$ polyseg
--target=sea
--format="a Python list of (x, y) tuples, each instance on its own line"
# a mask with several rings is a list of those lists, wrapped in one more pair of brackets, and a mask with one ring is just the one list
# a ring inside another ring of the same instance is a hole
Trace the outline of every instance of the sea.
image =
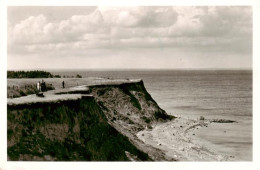
[(70, 76), (81, 75), (83, 78), (88, 77), (98, 77), (120, 79), (142, 79), (147, 90), (158, 104), (163, 109), (169, 114), (191, 119), (199, 119), (200, 115), (208, 119), (225, 119), (237, 121), (237, 123), (225, 123), (220, 124), (214, 123), (208, 126), (208, 128), (201, 128), (195, 132), (198, 139), (206, 141), (207, 145), (206, 147), (210, 147), (221, 154), (225, 154), (231, 157), (236, 161), (252, 161), (252, 138), (253, 134), (252, 123), (252, 70), (117, 70), (115, 71), (109, 70), (48, 70), (55, 74)]

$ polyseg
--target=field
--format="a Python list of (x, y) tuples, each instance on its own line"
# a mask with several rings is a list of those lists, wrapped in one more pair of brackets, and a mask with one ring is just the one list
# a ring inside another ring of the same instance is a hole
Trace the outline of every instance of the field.
[(107, 81), (109, 79), (103, 78), (99, 78), (90, 77), (86, 78), (43, 78), (45, 79), (39, 78), (32, 78), (12, 79), (7, 79), (7, 97), (10, 98), (18, 97), (31, 94), (35, 94), (37, 91), (36, 86), (37, 82), (44, 80), (49, 90), (56, 89), (61, 89), (62, 87), (62, 81), (66, 82), (65, 83), (65, 88), (73, 87), (81, 85), (88, 85), (100, 83)]
[[(7, 98), (13, 98), (37, 93), (37, 89), (36, 86), (37, 82), (42, 81), (42, 79), (38, 78), (32, 78), (28, 79), (8, 79), (7, 82)], [(64, 81), (66, 87), (72, 87), (80, 84), (84, 84), (85, 82), (83, 81), (79, 82), (80, 80), (80, 78), (70, 78), (66, 79), (56, 78), (47, 78), (43, 79), (45, 82), (48, 90), (58, 89), (62, 88), (62, 81)]]

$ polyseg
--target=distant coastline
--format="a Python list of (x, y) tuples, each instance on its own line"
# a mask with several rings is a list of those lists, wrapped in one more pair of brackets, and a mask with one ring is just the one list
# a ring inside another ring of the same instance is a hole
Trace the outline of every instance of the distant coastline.
[(57, 68), (48, 68), (40, 69), (36, 68), (28, 69), (24, 68), (18, 69), (9, 69), (6, 71), (26, 71), (43, 70), (48, 72), (65, 71), (253, 71), (253, 68), (245, 67), (247, 68)]
[[(7, 78), (19, 78), (17, 79), (22, 78), (61, 78), (61, 76), (57, 74), (52, 74), (51, 72), (38, 70), (25, 71), (23, 70), (15, 71), (9, 70), (11, 71), (7, 71)], [(82, 78), (82, 76), (78, 74), (74, 76), (68, 76), (64, 75), (63, 78)]]

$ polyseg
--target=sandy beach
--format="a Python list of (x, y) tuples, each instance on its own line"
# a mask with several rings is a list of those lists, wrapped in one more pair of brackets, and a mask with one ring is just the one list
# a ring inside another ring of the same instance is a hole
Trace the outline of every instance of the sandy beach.
[(212, 122), (208, 120), (193, 120), (179, 117), (167, 123), (158, 124), (151, 130), (146, 129), (137, 133), (137, 137), (145, 143), (161, 150), (168, 156), (176, 160), (181, 161), (232, 161), (235, 157), (232, 155), (226, 155), (219, 153), (208, 145), (205, 141), (201, 140), (196, 137), (196, 133), (197, 129), (202, 128), (207, 128)]

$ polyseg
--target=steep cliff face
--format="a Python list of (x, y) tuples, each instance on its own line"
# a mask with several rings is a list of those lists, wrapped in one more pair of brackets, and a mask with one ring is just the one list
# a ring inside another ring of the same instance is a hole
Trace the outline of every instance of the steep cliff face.
[(98, 103), (102, 109), (108, 117), (108, 119), (112, 121), (112, 123), (120, 125), (121, 127), (128, 131), (135, 132), (139, 131), (145, 128), (151, 128), (152, 123), (156, 123), (159, 121), (164, 121), (169, 120), (174, 117), (167, 115), (165, 111), (161, 109), (146, 90), (144, 86), (143, 81), (139, 81), (134, 83), (124, 83), (117, 85), (101, 85), (89, 86), (90, 92), (95, 98)]
[(163, 155), (158, 154), (160, 158), (155, 157), (157, 151), (153, 149), (148, 149), (139, 141), (135, 137), (136, 132), (159, 121), (163, 121), (173, 118), (165, 113), (156, 103), (147, 92), (142, 81), (134, 82), (107, 82), (94, 85), (49, 92), (45, 93), (45, 97), (40, 98), (33, 95), (15, 99), (8, 99), (8, 106), (7, 120), (8, 128), (8, 160), (56, 160), (60, 161), (71, 160), (94, 160), (107, 161), (146, 160), (154, 159), (163, 160)]

